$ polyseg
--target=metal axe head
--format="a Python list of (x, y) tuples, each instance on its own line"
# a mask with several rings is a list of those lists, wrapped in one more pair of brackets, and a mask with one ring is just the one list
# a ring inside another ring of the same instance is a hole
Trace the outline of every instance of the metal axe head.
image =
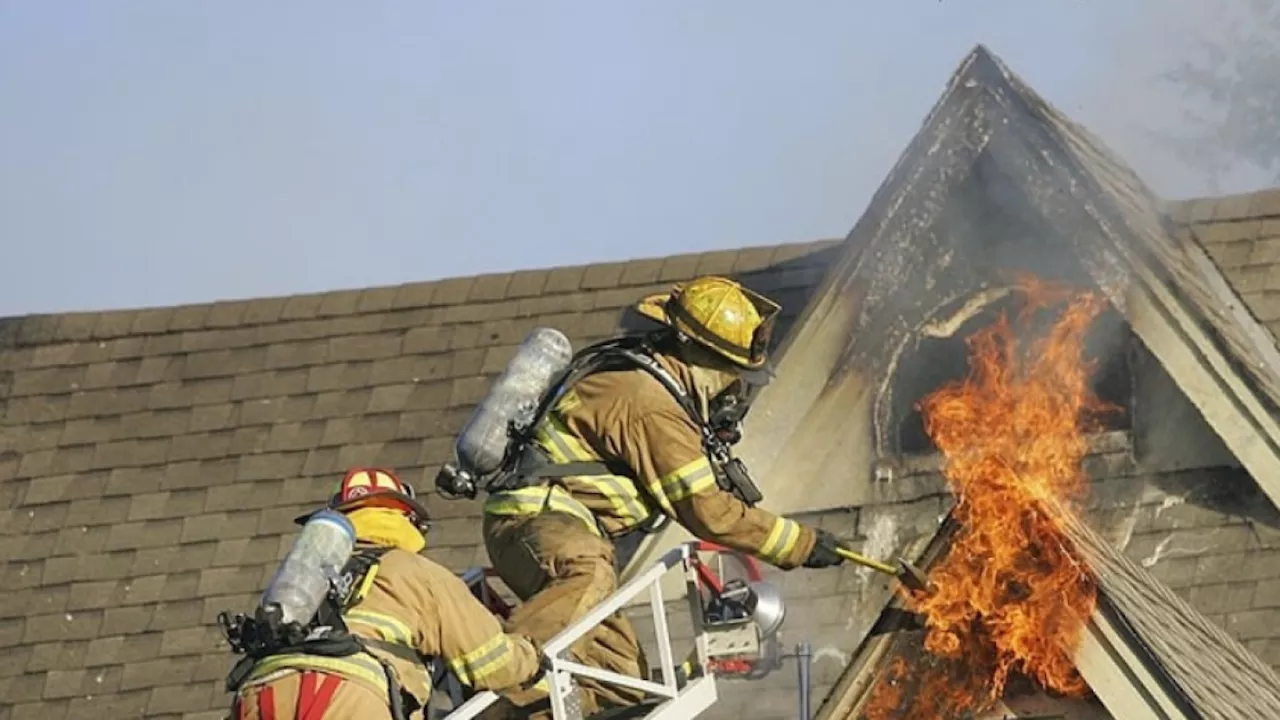
[(927, 574), (919, 568), (903, 559), (899, 559), (896, 577), (905, 587), (914, 591), (918, 591), (927, 592), (929, 588), (929, 583)]

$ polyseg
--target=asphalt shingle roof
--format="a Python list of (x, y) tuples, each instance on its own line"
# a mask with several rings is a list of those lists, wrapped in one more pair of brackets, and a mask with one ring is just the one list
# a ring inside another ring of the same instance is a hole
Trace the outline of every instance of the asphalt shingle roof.
[(1178, 229), (1181, 240), (1196, 242), (1205, 249), (1254, 318), (1269, 330), (1272, 335), (1280, 337), (1280, 188), (1214, 198), (1200, 198), (1171, 205), (1168, 213)]
[[(294, 514), (324, 500), (343, 469), (361, 463), (389, 464), (428, 491), (435, 469), (450, 456), (452, 437), (525, 334), (536, 325), (556, 325), (578, 345), (614, 335), (628, 303), (704, 272), (731, 274), (782, 302), (789, 323), (821, 275), (834, 241), (465, 278), (381, 288), (186, 306), (0, 320), (0, 604), (0, 718), (222, 718), (226, 705), (221, 685), (231, 659), (212, 623), (220, 609), (248, 610), (292, 539)], [(431, 556), (456, 570), (485, 562), (475, 502), (443, 501), (430, 492), (425, 500), (437, 519), (429, 541)]]

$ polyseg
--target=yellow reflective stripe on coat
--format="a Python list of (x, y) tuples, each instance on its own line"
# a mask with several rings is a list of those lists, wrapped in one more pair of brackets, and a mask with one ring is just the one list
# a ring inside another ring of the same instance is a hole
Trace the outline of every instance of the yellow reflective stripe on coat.
[(495, 673), (501, 671), (511, 658), (513, 651), (509, 637), (504, 633), (499, 633), (480, 646), (459, 656), (448, 659), (449, 667), (461, 682), (474, 687)]
[(246, 684), (281, 670), (318, 670), (369, 683), (384, 692), (389, 692), (385, 673), (380, 663), (370, 655), (362, 653), (343, 657), (331, 657), (297, 653), (269, 656), (257, 662), (246, 680)]
[(514, 490), (502, 491), (489, 495), (483, 507), (485, 514), (505, 516), (518, 516), (535, 515), (545, 511), (561, 512), (576, 517), (586, 524), (592, 533), (599, 535), (600, 533), (595, 517), (588, 508), (561, 488), (556, 486), (533, 486)]
[(766, 559), (772, 562), (781, 562), (794, 550), (795, 546), (801, 535), (801, 525), (795, 521), (779, 517), (775, 522), (760, 550), (761, 555)]
[[(616, 515), (621, 518), (642, 521), (651, 514), (639, 494), (638, 490), (630, 479), (610, 474), (574, 476), (589, 484), (609, 501)], [(601, 460), (583, 445), (580, 439), (571, 432), (559, 417), (549, 413), (535, 433), (535, 437), (553, 462), (559, 463), (579, 461), (591, 462)]]
[[(414, 635), (408, 625), (396, 617), (388, 614), (357, 608), (353, 608), (345, 613), (343, 617), (349, 625), (362, 625), (376, 631), (377, 637), (386, 642), (406, 647), (411, 650), (417, 651)], [(421, 667), (425, 683), (429, 687), (433, 684), (430, 670), (425, 667)]]
[(706, 457), (702, 456), (660, 478), (661, 492), (654, 493), (659, 497), (668, 499), (671, 503), (678, 502), (700, 493), (715, 486), (716, 480), (711, 464)]
[(414, 649), (413, 634), (409, 627), (397, 618), (391, 615), (355, 608), (344, 614), (344, 618), (349, 625), (353, 623), (364, 625), (376, 631), (379, 638), (384, 641), (405, 646)]

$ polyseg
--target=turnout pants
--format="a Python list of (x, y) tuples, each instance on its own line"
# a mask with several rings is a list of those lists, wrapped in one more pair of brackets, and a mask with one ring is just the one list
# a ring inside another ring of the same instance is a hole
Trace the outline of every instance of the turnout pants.
[(391, 719), (391, 712), (385, 695), (337, 675), (313, 671), (299, 671), (286, 674), (265, 683), (242, 689), (235, 700), (229, 720), (339, 720), (348, 718)]
[[(616, 590), (618, 583), (613, 544), (589, 531), (578, 518), (561, 513), (548, 512), (528, 517), (485, 516), (483, 529), (486, 547), (495, 571), (522, 601), (508, 622), (510, 632), (523, 632), (544, 643), (582, 617)], [(569, 650), (576, 662), (647, 680), (648, 668), (631, 621), (620, 611), (595, 627)], [(643, 692), (584, 678), (575, 678), (581, 691), (584, 715), (612, 708), (634, 706), (644, 698)], [(485, 717), (506, 716), (545, 720), (551, 718), (546, 691), (536, 687), (526, 691), (504, 692), (503, 710)]]

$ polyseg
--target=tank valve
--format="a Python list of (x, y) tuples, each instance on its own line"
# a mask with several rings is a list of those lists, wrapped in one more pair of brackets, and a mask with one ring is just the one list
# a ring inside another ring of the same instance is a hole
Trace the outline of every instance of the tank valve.
[(452, 463), (445, 463), (437, 474), (435, 481), (435, 486), (440, 494), (453, 499), (460, 498), (474, 499), (477, 495), (477, 489), (475, 481), (471, 474), (458, 468)]

